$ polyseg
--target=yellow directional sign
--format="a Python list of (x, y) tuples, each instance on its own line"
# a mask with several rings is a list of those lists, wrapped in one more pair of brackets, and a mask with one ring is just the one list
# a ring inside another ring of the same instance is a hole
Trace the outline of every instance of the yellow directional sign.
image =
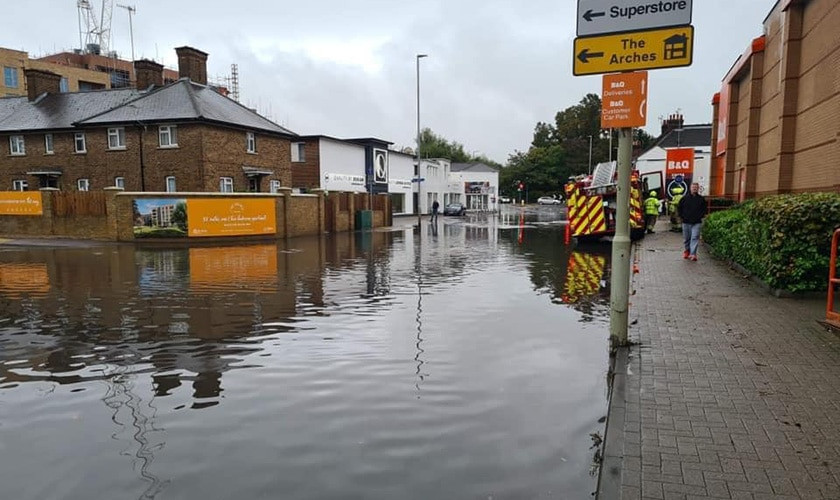
[(573, 74), (577, 76), (618, 72), (690, 66), (692, 61), (694, 42), (694, 27), (686, 26), (603, 36), (576, 38), (574, 48)]

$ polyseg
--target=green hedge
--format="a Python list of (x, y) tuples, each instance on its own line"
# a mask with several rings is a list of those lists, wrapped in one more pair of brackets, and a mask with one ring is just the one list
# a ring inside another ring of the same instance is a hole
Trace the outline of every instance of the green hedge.
[(748, 202), (708, 216), (703, 227), (703, 237), (715, 254), (738, 263), (772, 287), (794, 292), (825, 289), (827, 285), (831, 238), (834, 231), (840, 224), (840, 193), (808, 193), (796, 195), (781, 195)]

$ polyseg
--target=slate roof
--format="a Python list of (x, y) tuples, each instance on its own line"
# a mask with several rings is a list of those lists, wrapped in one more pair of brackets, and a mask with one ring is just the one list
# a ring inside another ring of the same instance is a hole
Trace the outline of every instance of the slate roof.
[(703, 124), (701, 125), (685, 125), (679, 133), (677, 130), (672, 130), (663, 136), (659, 138), (655, 145), (662, 148), (693, 147), (711, 146), (712, 136), (712, 124)]
[(141, 92), (135, 89), (116, 89), (85, 92), (49, 94), (30, 102), (27, 96), (0, 98), (0, 132), (19, 132), (26, 131), (72, 129), (75, 123), (88, 117), (117, 107), (139, 96)]
[(203, 85), (195, 83), (187, 79), (181, 79), (173, 83), (145, 94), (117, 108), (94, 115), (80, 122), (79, 125), (104, 125), (135, 122), (200, 121), (214, 122), (267, 132), (297, 137), (294, 132), (280, 126), (255, 112)]
[(297, 137), (295, 133), (261, 116), (255, 112), (203, 85), (194, 83), (186, 78), (148, 92), (135, 89), (120, 89), (43, 95), (31, 103), (26, 96), (0, 98), (0, 133), (69, 129), (80, 126), (127, 124), (139, 121), (150, 123), (195, 121), (210, 122), (283, 135)]
[(452, 163), (450, 166), (450, 172), (461, 172), (463, 171), (476, 172), (495, 173), (500, 171), (498, 169), (492, 166), (479, 162), (474, 162), (472, 163)]

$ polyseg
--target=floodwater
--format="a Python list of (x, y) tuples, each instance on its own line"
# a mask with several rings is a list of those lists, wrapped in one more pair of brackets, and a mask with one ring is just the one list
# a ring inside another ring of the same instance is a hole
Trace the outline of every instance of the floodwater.
[(505, 207), (502, 214), (440, 219), (436, 226), (403, 218), (393, 230), (245, 246), (38, 248), (0, 247), (0, 498), (5, 499), (479, 499), (587, 498), (595, 490), (597, 475), (590, 433), (603, 433), (607, 409), (608, 333), (608, 254), (603, 250), (576, 251), (565, 245), (559, 209)]

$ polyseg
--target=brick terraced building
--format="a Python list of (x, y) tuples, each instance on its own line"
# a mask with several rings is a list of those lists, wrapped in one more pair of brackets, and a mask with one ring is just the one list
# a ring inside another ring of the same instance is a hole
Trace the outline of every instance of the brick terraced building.
[(713, 97), (713, 162), (711, 189), (713, 194), (723, 194), (745, 199), (776, 194), (815, 191), (837, 191), (840, 187), (840, 50), (840, 3), (836, 0), (777, 0), (764, 22), (764, 34), (754, 40), (724, 78), (721, 92)]
[(131, 88), (60, 94), (60, 76), (46, 71), (26, 69), (28, 96), (0, 98), (0, 151), (0, 190), (28, 190), (50, 187), (66, 190), (99, 190), (113, 185), (130, 191), (231, 192), (275, 192), (282, 186), (291, 186), (291, 142), (297, 135), (208, 87), (206, 73), (207, 54), (189, 47), (179, 47), (178, 52), (180, 79), (163, 86), (163, 66), (151, 61), (136, 61), (137, 88)]

